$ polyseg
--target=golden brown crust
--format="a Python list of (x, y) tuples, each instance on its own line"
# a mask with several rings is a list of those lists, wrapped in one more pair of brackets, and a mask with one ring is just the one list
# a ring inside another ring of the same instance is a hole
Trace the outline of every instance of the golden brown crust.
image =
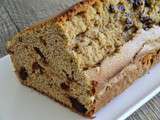
[(54, 18), (54, 22), (61, 24), (61, 23), (66, 21), (73, 17), (75, 15), (79, 13), (84, 12), (87, 10), (89, 5), (91, 5), (91, 6), (95, 3), (101, 0), (84, 0), (74, 5), (67, 10), (63, 12)]
[[(36, 29), (42, 28), (48, 25), (49, 23), (52, 24), (54, 24), (52, 23), (60, 25), (64, 22), (70, 19), (75, 15), (79, 13), (84, 12), (87, 10), (89, 5), (93, 5), (96, 1), (99, 2), (97, 1), (102, 1), (100, 0), (84, 0), (82, 1), (78, 3), (77, 3), (71, 7), (67, 10), (64, 11), (60, 14), (54, 17), (52, 16), (47, 19), (48, 20), (43, 20), (38, 22), (32, 23), (34, 24), (29, 27), (27, 27), (21, 32), (19, 32), (14, 36), (15, 37), (11, 39), (12, 42), (14, 38), (17, 38), (21, 36), (23, 35), (21, 34), (33, 32)], [(9, 47), (14, 45), (15, 44), (11, 44), (7, 43), (6, 48), (8, 50), (11, 48)]]
[(89, 8), (87, 7), (91, 5), (91, 6), (95, 3), (99, 1), (102, 1), (100, 0), (84, 0), (82, 1), (77, 3), (71, 7), (69, 9), (65, 10), (56, 16), (54, 17), (50, 17), (49, 19), (38, 22), (37, 22), (30, 27), (25, 28), (26, 31), (31, 31), (35, 28), (34, 27), (40, 26), (38, 27), (42, 27), (46, 25), (47, 24), (49, 23), (47, 22), (52, 22), (54, 23), (61, 24), (66, 21), (70, 19), (75, 15), (79, 13), (84, 12)]

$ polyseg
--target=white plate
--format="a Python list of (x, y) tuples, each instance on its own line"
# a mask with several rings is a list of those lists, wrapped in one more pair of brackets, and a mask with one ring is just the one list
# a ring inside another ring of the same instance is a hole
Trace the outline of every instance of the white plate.
[[(75, 113), (74, 113), (57, 103), (47, 97), (44, 96), (35, 91), (21, 85), (18, 81), (13, 71), (14, 71), (8, 55), (0, 60), (0, 120), (87, 120), (87, 119)], [(143, 77), (135, 82), (132, 86), (120, 95), (114, 99), (100, 111), (96, 114), (96, 118), (93, 120), (117, 120), (117, 119), (121, 120), (126, 118), (127, 117), (145, 103), (158, 93), (160, 90), (160, 64), (156, 66), (148, 73)]]

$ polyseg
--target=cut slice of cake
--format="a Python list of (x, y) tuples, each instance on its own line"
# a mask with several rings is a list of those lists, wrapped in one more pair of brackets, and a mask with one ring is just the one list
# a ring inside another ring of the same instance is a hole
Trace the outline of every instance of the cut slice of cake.
[(160, 20), (159, 9), (160, 1), (147, 1), (141, 0), (137, 1), (129, 0), (86, 0), (75, 5), (65, 12), (54, 18), (51, 18), (45, 21), (32, 26), (19, 33), (8, 42), (7, 46), (7, 50), (10, 55), (18, 77), (22, 84), (33, 88), (49, 96), (59, 102), (85, 116), (91, 117), (103, 106), (122, 92), (160, 60), (160, 27), (158, 27)]

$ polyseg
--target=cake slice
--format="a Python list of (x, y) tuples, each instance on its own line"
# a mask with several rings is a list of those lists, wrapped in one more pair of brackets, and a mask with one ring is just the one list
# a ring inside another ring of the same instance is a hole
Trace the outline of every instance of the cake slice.
[(81, 114), (86, 116), (91, 117), (103, 106), (122, 92), (160, 60), (160, 27), (158, 27), (160, 20), (159, 9), (160, 1), (138, 0), (139, 1), (130, 0), (85, 0), (75, 5), (65, 12), (55, 17), (32, 26), (19, 33), (7, 43), (7, 50), (10, 55), (16, 71), (16, 73), (21, 83), (37, 90)]

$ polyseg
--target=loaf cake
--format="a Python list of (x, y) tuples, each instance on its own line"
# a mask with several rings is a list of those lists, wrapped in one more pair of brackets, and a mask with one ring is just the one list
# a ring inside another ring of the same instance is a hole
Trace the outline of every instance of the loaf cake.
[(15, 71), (21, 83), (26, 86), (30, 87), (50, 97), (71, 109), (87, 117), (93, 117), (96, 112), (115, 97), (121, 93), (133, 83), (138, 78), (148, 71), (151, 67), (160, 61), (160, 29), (159, 25), (160, 21), (160, 0), (85, 0), (73, 6), (69, 9), (57, 16), (36, 24), (24, 30), (7, 42), (7, 50), (10, 55), (15, 68)]

